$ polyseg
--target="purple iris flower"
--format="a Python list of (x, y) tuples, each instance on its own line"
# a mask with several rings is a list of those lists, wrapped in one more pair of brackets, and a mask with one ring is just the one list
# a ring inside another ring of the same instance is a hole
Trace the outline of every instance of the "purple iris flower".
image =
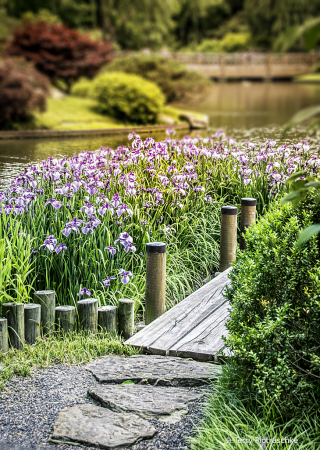
[(133, 277), (132, 273), (129, 271), (125, 271), (124, 269), (120, 269), (118, 273), (118, 274), (122, 276), (121, 282), (124, 284), (126, 284), (130, 281), (130, 277)]
[(49, 204), (51, 204), (53, 208), (57, 209), (61, 208), (62, 204), (61, 202), (56, 200), (57, 199), (51, 198), (53, 199), (50, 199), (46, 202), (44, 206), (46, 207)]
[(132, 245), (133, 239), (127, 232), (123, 232), (119, 234), (119, 238), (114, 241), (115, 245), (119, 240), (123, 246), (126, 252), (128, 252), (130, 249), (133, 253), (136, 251), (136, 247)]
[(110, 255), (115, 255), (116, 253), (116, 249), (112, 246), (108, 246), (104, 249), (105, 251), (110, 250), (108, 251), (112, 254)]
[(92, 196), (96, 194), (98, 191), (98, 189), (96, 187), (92, 186), (86, 186), (85, 190), (88, 194)]
[(169, 127), (166, 131), (166, 133), (169, 137), (171, 134), (173, 135), (177, 134), (176, 133), (175, 129), (173, 127)]
[(114, 195), (111, 201), (112, 202), (110, 202), (113, 207), (116, 208), (121, 204), (121, 195), (117, 193), (115, 194)]
[[(107, 212), (109, 205), (107, 202), (106, 204), (98, 208), (98, 211), (99, 215), (103, 216)], [(113, 214), (113, 208), (110, 208), (110, 211), (111, 209)]]
[(56, 188), (54, 191), (54, 192), (59, 194), (64, 195), (69, 191), (69, 187), (67, 186), (62, 186), (64, 187)]
[(85, 294), (89, 296), (89, 297), (91, 296), (91, 292), (85, 287), (83, 287), (80, 292), (80, 293), (77, 294), (80, 298)]
[(126, 211), (129, 216), (132, 217), (133, 213), (133, 211), (129, 208), (128, 208), (126, 204), (121, 204), (123, 205), (120, 205), (116, 211), (117, 214), (120, 218), (122, 214)]
[(92, 216), (94, 213), (95, 215), (96, 209), (91, 203), (86, 203), (88, 204), (84, 206), (79, 210), (82, 212), (84, 211), (88, 216)]
[(82, 230), (83, 234), (87, 235), (90, 231), (92, 235), (94, 231), (94, 228), (90, 225), (92, 224), (85, 224), (85, 226), (81, 228), (81, 232)]
[(57, 244), (57, 239), (55, 239), (53, 235), (50, 235), (49, 237), (45, 239), (44, 243), (41, 245), (40, 245), (39, 249), (44, 246), (51, 252), (54, 250)]
[(110, 285), (111, 279), (115, 279), (118, 277), (109, 276), (107, 277), (106, 278), (102, 280), (102, 284), (103, 283), (105, 287), (110, 287)]
[(73, 231), (78, 232), (78, 231), (80, 228), (82, 223), (84, 223), (84, 221), (75, 217), (71, 221), (66, 224), (64, 229), (61, 231), (67, 238), (70, 234), (72, 230)]
[(65, 244), (61, 243), (60, 244), (59, 243), (55, 249), (55, 251), (58, 255), (61, 251), (63, 251), (67, 250), (67, 246)]

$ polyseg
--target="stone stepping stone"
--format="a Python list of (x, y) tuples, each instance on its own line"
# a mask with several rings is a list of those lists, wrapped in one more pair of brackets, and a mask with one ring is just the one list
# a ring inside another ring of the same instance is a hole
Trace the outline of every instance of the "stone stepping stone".
[(189, 412), (187, 403), (201, 398), (204, 394), (201, 392), (184, 388), (164, 387), (141, 385), (107, 385), (95, 387), (88, 389), (88, 394), (100, 402), (104, 406), (115, 412), (122, 413), (133, 413), (145, 418), (150, 418), (170, 423), (175, 423), (181, 420), (182, 416)]
[(106, 357), (88, 365), (86, 369), (94, 375), (100, 383), (121, 383), (128, 380), (141, 384), (147, 384), (165, 386), (195, 386), (202, 385), (211, 380), (217, 379), (221, 372), (221, 367), (210, 363), (206, 363), (175, 357), (171, 357), (155, 355), (134, 355), (128, 358), (122, 357)]
[(134, 414), (126, 414), (116, 413), (108, 409), (103, 408), (90, 404), (86, 404), (62, 409), (54, 426), (54, 430), (49, 441), (56, 443), (74, 443), (106, 449), (115, 449), (119, 450), (138, 442), (143, 439), (151, 439), (157, 431), (149, 422)]

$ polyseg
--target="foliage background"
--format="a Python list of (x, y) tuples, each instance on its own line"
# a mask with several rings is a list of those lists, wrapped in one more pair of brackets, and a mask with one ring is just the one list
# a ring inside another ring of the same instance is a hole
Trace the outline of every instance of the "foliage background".
[[(42, 0), (0, 0), (0, 15), (1, 31), (0, 38), (4, 39), (25, 15), (63, 23), (73, 28), (90, 31), (96, 36), (110, 41), (118, 48), (137, 50), (144, 48), (159, 49), (164, 46), (174, 49), (194, 47), (205, 39), (221, 39), (229, 33), (249, 33), (252, 38), (252, 48), (270, 49), (278, 36), (293, 25), (300, 25), (306, 20), (319, 15), (320, 0), (250, 0), (90, 0), (53, 0), (49, 2)], [(296, 49), (305, 49), (302, 42), (297, 44)]]

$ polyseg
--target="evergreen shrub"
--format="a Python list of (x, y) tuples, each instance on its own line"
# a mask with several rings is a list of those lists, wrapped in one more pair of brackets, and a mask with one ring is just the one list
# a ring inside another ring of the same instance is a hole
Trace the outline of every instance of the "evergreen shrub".
[[(229, 333), (227, 342), (234, 354), (230, 360), (241, 380), (241, 388), (262, 396), (266, 400), (274, 402), (281, 413), (289, 416), (300, 410), (315, 410), (320, 397), (320, 266), (319, 241), (316, 235), (299, 248), (296, 244), (298, 233), (305, 227), (313, 223), (319, 223), (320, 207), (309, 199), (302, 202), (297, 209), (287, 205), (282, 207), (276, 203), (264, 217), (246, 231), (247, 251), (239, 252), (230, 276), (232, 283), (227, 293), (232, 309), (227, 326)], [(240, 384), (235, 380), (235, 386)]]
[(103, 70), (108, 72), (113, 71), (125, 72), (141, 76), (155, 83), (159, 86), (166, 97), (166, 102), (171, 102), (181, 100), (191, 93), (199, 93), (212, 84), (211, 80), (197, 72), (189, 70), (183, 65), (176, 62), (165, 57), (150, 55), (131, 55), (117, 58), (110, 63), (104, 66)]
[(115, 72), (111, 73), (103, 73), (94, 80), (92, 91), (92, 96), (97, 100), (100, 110), (124, 121), (143, 124), (155, 123), (158, 115), (164, 104), (164, 96), (160, 89), (156, 84), (146, 80), (136, 75)]

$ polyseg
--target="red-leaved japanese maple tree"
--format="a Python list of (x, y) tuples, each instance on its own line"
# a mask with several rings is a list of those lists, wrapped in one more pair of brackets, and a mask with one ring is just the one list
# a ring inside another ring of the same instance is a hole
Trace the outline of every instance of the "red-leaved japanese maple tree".
[(101, 66), (112, 59), (111, 53), (112, 47), (110, 43), (101, 41), (93, 40), (89, 37), (81, 34), (75, 30), (70, 29), (63, 25), (39, 21), (35, 23), (28, 22), (24, 23), (24, 27), (15, 30), (13, 38), (8, 44), (7, 49), (8, 54), (14, 56), (24, 56), (27, 60), (32, 61), (37, 69), (46, 75), (53, 81), (58, 79), (64, 80), (69, 90), (72, 82), (81, 77), (93, 78), (101, 67)]

